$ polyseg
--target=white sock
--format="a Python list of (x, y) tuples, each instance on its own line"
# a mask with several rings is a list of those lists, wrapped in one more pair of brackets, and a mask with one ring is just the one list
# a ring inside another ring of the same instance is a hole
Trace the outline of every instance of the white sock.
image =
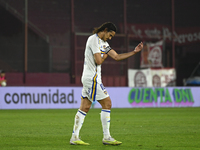
[(110, 132), (109, 130), (110, 126), (110, 110), (104, 109), (102, 109), (101, 114), (101, 119), (103, 131), (104, 138), (106, 138), (106, 139), (110, 137)]
[(75, 139), (79, 138), (79, 133), (81, 129), (82, 125), (84, 121), (84, 119), (87, 113), (82, 111), (79, 109), (75, 116), (74, 125), (73, 129), (72, 138), (77, 138)]

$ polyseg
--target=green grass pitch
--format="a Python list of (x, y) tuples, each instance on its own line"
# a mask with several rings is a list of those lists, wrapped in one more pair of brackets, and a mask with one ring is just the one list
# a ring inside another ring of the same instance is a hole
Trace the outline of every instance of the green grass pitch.
[(103, 138), (100, 116), (101, 109), (91, 109), (87, 115), (80, 134), (82, 140), (91, 144), (89, 146), (75, 145), (70, 145), (69, 140), (71, 136), (75, 113), (77, 112), (77, 109), (47, 109), (17, 110), (0, 110), (0, 150), (71, 150), (69, 149), (78, 150), (132, 150), (130, 149), (139, 150), (196, 150), (200, 149), (200, 107), (189, 107), (185, 108), (147, 108), (111, 109), (111, 126), (110, 131), (112, 136), (118, 140), (123, 142), (122, 145), (116, 146), (107, 146), (102, 144), (102, 136)]

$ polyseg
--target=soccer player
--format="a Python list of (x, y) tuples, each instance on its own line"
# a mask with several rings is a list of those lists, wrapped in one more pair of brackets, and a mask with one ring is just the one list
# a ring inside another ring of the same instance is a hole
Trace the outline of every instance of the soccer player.
[(89, 145), (89, 143), (86, 143), (79, 138), (79, 133), (83, 124), (85, 118), (90, 108), (93, 101), (97, 100), (102, 107), (101, 114), (101, 119), (103, 131), (103, 138), (102, 142), (106, 145), (119, 145), (123, 142), (118, 141), (111, 137), (109, 129), (110, 127), (111, 100), (105, 88), (102, 83), (101, 76), (101, 65), (108, 56), (112, 58), (117, 61), (125, 59), (132, 56), (137, 53), (143, 49), (143, 44), (142, 42), (137, 45), (133, 51), (125, 53), (119, 54), (108, 45), (107, 40), (111, 40), (115, 36), (117, 29), (114, 24), (110, 22), (106, 22), (99, 27), (94, 29), (93, 34), (88, 39), (86, 45), (84, 57), (84, 66), (81, 80), (83, 85), (82, 92), (81, 100), (81, 104), (75, 116), (72, 136), (70, 140), (70, 144), (75, 145)]

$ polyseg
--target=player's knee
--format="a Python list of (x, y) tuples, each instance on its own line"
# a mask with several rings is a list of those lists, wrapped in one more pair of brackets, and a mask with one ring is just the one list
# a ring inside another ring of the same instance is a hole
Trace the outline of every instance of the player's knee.
[(111, 103), (107, 103), (105, 104), (103, 109), (109, 109), (110, 110), (112, 106), (112, 104)]
[(82, 105), (80, 108), (81, 110), (87, 113), (88, 113), (89, 109), (90, 111), (90, 106), (88, 105), (84, 105), (84, 108)]
[(111, 109), (112, 105), (111, 103), (109, 104), (108, 105), (108, 109)]
[(85, 107), (85, 111), (87, 114), (90, 109), (90, 106), (86, 106), (88, 107)]

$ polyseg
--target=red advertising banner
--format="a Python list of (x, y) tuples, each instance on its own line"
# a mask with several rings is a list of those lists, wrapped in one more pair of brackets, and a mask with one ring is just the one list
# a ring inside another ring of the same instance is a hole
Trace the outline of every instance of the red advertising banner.
[[(172, 41), (172, 37), (174, 37), (174, 40), (176, 44), (181, 45), (190, 44), (196, 42), (200, 42), (200, 27), (176, 27), (174, 33), (172, 33), (171, 27), (167, 25), (155, 24), (134, 24), (129, 23), (127, 26), (128, 33), (134, 38), (145, 40), (156, 39), (161, 40), (166, 39), (166, 42), (170, 42)], [(120, 24), (120, 28), (123, 32), (123, 24)]]

